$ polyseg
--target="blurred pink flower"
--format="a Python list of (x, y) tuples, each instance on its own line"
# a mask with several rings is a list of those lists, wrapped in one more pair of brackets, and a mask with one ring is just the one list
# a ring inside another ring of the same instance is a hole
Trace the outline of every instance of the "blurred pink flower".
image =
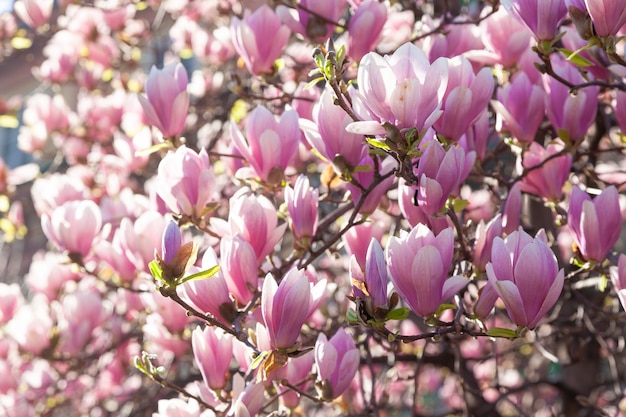
[(98, 235), (102, 226), (101, 212), (98, 206), (92, 200), (86, 200), (82, 201), (69, 201), (58, 207), (53, 211), (51, 215), (44, 214), (41, 219), (43, 232), (57, 247), (72, 254), (78, 254), (84, 257), (89, 254), (92, 248), (94, 240)]
[(319, 190), (310, 186), (310, 182), (306, 176), (300, 174), (296, 181), (293, 189), (289, 186), (285, 187), (284, 194), (285, 201), (290, 217), (289, 223), (294, 234), (297, 239), (312, 238), (315, 234), (317, 229), (318, 217), (318, 206)]
[[(277, 12), (282, 21), (294, 32), (298, 33), (316, 43), (324, 43), (331, 35), (335, 29), (335, 23), (339, 23), (339, 21), (346, 11), (347, 5), (347, 0), (298, 0), (299, 5), (303, 6), (303, 8), (289, 8), (285, 6), (278, 6)], [(305, 8), (313, 12), (314, 15), (302, 9)]]
[(374, 0), (366, 0), (359, 5), (350, 19), (348, 27), (348, 56), (353, 60), (357, 62), (367, 53), (373, 50), (381, 37), (381, 33), (387, 18), (387, 5)]
[(620, 301), (622, 308), (626, 309), (626, 254), (620, 254), (618, 260), (618, 264), (610, 267), (610, 275), (612, 283)]
[(502, 4), (509, 13), (518, 18), (527, 25), (539, 41), (549, 41), (554, 39), (557, 34), (560, 25), (567, 15), (567, 8), (565, 4), (565, 0), (502, 0)]
[(48, 22), (52, 13), (54, 1), (52, 0), (16, 0), (13, 6), (15, 12), (22, 21), (32, 29), (38, 29)]
[(233, 16), (231, 23), (231, 33), (233, 45), (238, 54), (244, 59), (248, 71), (255, 75), (272, 72), (274, 62), (282, 53), (288, 41), (290, 34), (289, 28), (281, 23), (280, 18), (265, 4), (252, 13), (248, 10), (244, 11), (243, 20)]
[(159, 162), (157, 181), (157, 192), (172, 212), (195, 217), (201, 217), (206, 214), (207, 205), (212, 201), (216, 183), (215, 178), (206, 150), (202, 149), (199, 154), (183, 145), (174, 152), (170, 152)]
[(279, 285), (270, 273), (264, 278), (261, 306), (263, 316), (272, 346), (277, 349), (288, 349), (294, 346), (299, 335), (301, 328), (308, 316), (311, 299), (311, 289), (308, 280), (301, 271), (292, 268), (283, 278)]
[(592, 200), (590, 196), (576, 185), (572, 190), (568, 213), (568, 224), (574, 236), (579, 249), (584, 259), (598, 262), (602, 262), (618, 240), (622, 229), (622, 220), (617, 189), (613, 186), (608, 187)]
[(541, 197), (549, 201), (557, 201), (561, 199), (563, 186), (569, 177), (572, 161), (572, 155), (565, 152), (562, 156), (552, 157), (565, 149), (563, 144), (558, 142), (551, 143), (545, 148), (537, 142), (531, 142), (520, 161), (518, 158), (518, 169), (520, 172), (527, 170), (526, 176), (525, 174), (519, 183), (519, 187), (521, 191)]
[(138, 97), (146, 116), (152, 125), (158, 128), (162, 133), (164, 137), (170, 139), (179, 136), (184, 130), (189, 104), (189, 96), (187, 92), (188, 76), (185, 68), (179, 63), (173, 63), (160, 70), (153, 66), (150, 71), (145, 87), (146, 96), (140, 94)]
[(254, 175), (264, 181), (275, 180), (276, 170), (280, 170), (278, 179), (282, 179), (282, 174), (296, 153), (301, 138), (301, 134), (298, 124), (298, 114), (293, 110), (286, 110), (277, 121), (275, 117), (267, 108), (258, 105), (249, 115), (247, 119), (245, 138), (235, 122), (230, 122), (230, 135), (235, 146), (252, 168)]
[(333, 337), (329, 341), (324, 333), (319, 334), (315, 347), (315, 361), (318, 372), (317, 373), (321, 383), (321, 395), (323, 399), (329, 401), (339, 396), (348, 388), (354, 377), (359, 367), (360, 357), (359, 351), (354, 342), (351, 336), (347, 334), (343, 328), (339, 328)]
[(228, 381), (230, 364), (233, 357), (232, 342), (233, 344), (232, 335), (224, 333), (223, 329), (208, 326), (203, 329), (197, 326), (192, 334), (192, 345), (195, 361), (197, 366), (200, 370), (205, 383), (213, 390), (219, 390), (225, 388)]

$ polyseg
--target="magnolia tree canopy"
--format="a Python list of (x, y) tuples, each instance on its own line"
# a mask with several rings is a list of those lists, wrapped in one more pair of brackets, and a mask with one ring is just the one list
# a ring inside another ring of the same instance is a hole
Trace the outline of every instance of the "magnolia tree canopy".
[(40, 236), (46, 240), (22, 274), (8, 267), (0, 291), (0, 416), (107, 416), (200, 417), (224, 416), (543, 416), (626, 416), (626, 258), (622, 231), (626, 161), (626, 0), (490, 0), (486, 1), (370, 0), (97, 0), (93, 2), (18, 0), (0, 5), (0, 70), (5, 91), (0, 91), (0, 125), (17, 133), (18, 148), (34, 157), (32, 164), (16, 167), (0, 159), (0, 225), (4, 266), (18, 250), (31, 257)]

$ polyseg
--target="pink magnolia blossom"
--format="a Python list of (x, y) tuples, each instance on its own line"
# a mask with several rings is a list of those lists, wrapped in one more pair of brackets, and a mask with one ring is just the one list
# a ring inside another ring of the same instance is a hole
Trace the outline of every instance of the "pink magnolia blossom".
[[(546, 110), (548, 118), (560, 137), (574, 141), (579, 139), (585, 135), (595, 119), (598, 106), (598, 99), (599, 87), (593, 86), (578, 90), (576, 94), (572, 94), (567, 86), (551, 77), (544, 74), (543, 78), (546, 95)], [(552, 58), (553, 69), (557, 74), (573, 84), (580, 84), (585, 82), (574, 64), (559, 58)]]
[[(352, 174), (352, 178), (365, 189), (368, 189), (374, 181), (374, 171), (378, 168), (380, 176), (388, 174), (395, 168), (396, 162), (390, 158), (386, 158), (376, 164), (374, 162), (374, 157), (367, 155), (359, 162), (358, 166), (363, 168), (363, 170), (358, 170)], [(375, 186), (367, 196), (363, 200), (359, 208), (359, 212), (368, 214), (374, 212), (392, 184), (394, 177), (390, 175)], [(352, 183), (347, 183), (346, 186), (355, 204), (359, 203), (363, 194), (361, 188)]]
[(203, 329), (196, 327), (192, 334), (192, 347), (196, 364), (200, 370), (205, 383), (213, 390), (219, 390), (225, 388), (228, 381), (230, 363), (233, 358), (232, 340), (232, 336), (225, 333), (222, 329), (208, 326)]
[(493, 243), (491, 260), (486, 267), (489, 285), (493, 288), (504, 303), (510, 318), (516, 325), (534, 329), (538, 323), (555, 304), (563, 288), (564, 276), (563, 269), (558, 270), (558, 265), (555, 255), (541, 237), (532, 237), (522, 230), (512, 233), (504, 239), (496, 237)]
[(17, 283), (10, 284), (0, 283), (0, 323), (4, 324), (8, 322), (25, 302), (23, 295), (19, 286)]
[(313, 237), (316, 233), (318, 220), (319, 190), (310, 186), (308, 178), (301, 174), (297, 179), (293, 189), (289, 185), (284, 190), (285, 196), (285, 201), (290, 217), (290, 226), (296, 238), (301, 239)]
[[(599, 37), (615, 36), (626, 23), (626, 3), (622, 0), (584, 0), (584, 2), (580, 1), (586, 7), (577, 7), (588, 13), (593, 24), (594, 33)], [(574, 3), (567, 0), (566, 3)]]
[(540, 86), (533, 84), (524, 72), (520, 72), (506, 85), (498, 90), (497, 99), (491, 101), (492, 106), (504, 123), (501, 127), (502, 130), (508, 130), (514, 138), (523, 143), (529, 143), (534, 140), (538, 129), (545, 115), (545, 92)]
[(20, 348), (26, 351), (37, 355), (50, 345), (53, 328), (53, 322), (48, 305), (44, 297), (35, 295), (29, 304), (23, 304), (15, 313), (12, 318), (6, 325), (5, 330), (7, 335), (17, 342)]
[(283, 278), (278, 285), (271, 273), (265, 277), (261, 301), (261, 308), (272, 346), (277, 349), (287, 349), (293, 347), (300, 333), (301, 328), (308, 316), (311, 299), (311, 292), (309, 281), (297, 269), (291, 269)]
[(560, 25), (567, 15), (567, 8), (565, 4), (565, 0), (502, 0), (502, 4), (509, 13), (518, 18), (525, 23), (539, 41), (549, 41), (554, 39), (557, 34)]
[(597, 262), (602, 262), (618, 240), (622, 229), (622, 218), (620, 212), (619, 199), (617, 189), (613, 186), (608, 187), (592, 200), (590, 196), (577, 186), (572, 189), (568, 214), (568, 224), (574, 236), (579, 249), (584, 259)]
[(610, 275), (612, 283), (617, 294), (622, 307), (626, 310), (626, 254), (620, 254), (618, 260), (618, 265), (610, 267)]
[(23, 115), (23, 125), (20, 130), (18, 138), (18, 146), (26, 152), (31, 153), (44, 150), (50, 139), (57, 135), (66, 133), (70, 125), (71, 117), (72, 113), (61, 95), (56, 95), (53, 97), (43, 94), (36, 94), (28, 99)]
[(227, 236), (222, 238), (220, 243), (221, 267), (228, 290), (241, 305), (245, 305), (251, 300), (258, 288), (258, 263), (256, 254), (253, 246), (244, 239), (241, 235), (238, 234), (231, 237)]
[(59, 348), (64, 354), (71, 355), (75, 355), (84, 350), (93, 333), (106, 317), (106, 313), (103, 304), (103, 300), (101, 294), (94, 290), (82, 290), (74, 293), (66, 294), (61, 301), (61, 312), (57, 327), (59, 331), (60, 339), (60, 344)]
[(521, 191), (518, 184), (515, 184), (509, 191), (508, 195), (502, 209), (502, 224), (504, 234), (509, 234), (518, 229), (521, 222), (522, 200)]
[(500, 8), (497, 12), (487, 18), (479, 27), (482, 33), (481, 38), (484, 44), (484, 48), (471, 51), (465, 54), (470, 60), (484, 63), (490, 65), (495, 64), (499, 64), (506, 68), (512, 67), (516, 65), (525, 51), (529, 50), (532, 36), (532, 32), (519, 20), (507, 12), (504, 8)]
[(473, 260), (474, 267), (479, 271), (484, 271), (487, 264), (491, 258), (491, 253), (493, 242), (496, 237), (500, 237), (503, 233), (502, 220), (502, 216), (498, 214), (486, 224), (482, 219), (477, 226), (475, 238)]
[[(563, 151), (564, 147), (561, 143), (551, 143), (545, 148), (536, 142), (532, 142), (523, 156), (519, 170), (524, 169), (528, 171), (519, 183), (520, 190), (535, 195), (539, 196), (547, 200), (558, 201), (562, 196), (562, 188), (569, 176), (572, 163), (572, 158), (571, 154), (567, 153), (557, 157), (551, 156)], [(546, 161), (547, 157), (552, 159)]]
[(364, 272), (360, 267), (354, 255), (352, 255), (350, 265), (350, 276), (353, 281), (361, 281), (367, 290), (367, 294), (360, 288), (354, 285), (352, 287), (354, 297), (366, 301), (370, 311), (374, 311), (379, 308), (389, 308), (389, 303), (387, 293), (387, 289), (389, 280), (384, 252), (378, 240), (372, 238), (369, 244), (366, 257), (366, 264)]
[(322, 397), (326, 400), (330, 400), (339, 396), (344, 393), (352, 381), (359, 367), (360, 357), (359, 351), (350, 335), (341, 327), (329, 341), (324, 333), (320, 333), (315, 346), (315, 362), (322, 388)]
[(482, 68), (476, 76), (471, 64), (464, 56), (458, 56), (448, 60), (448, 81), (442, 107), (443, 113), (434, 124), (434, 129), (448, 140), (457, 141), (472, 124), (477, 121), (486, 108), (492, 95), (494, 87), (494, 79), (490, 68)]
[[(335, 29), (335, 23), (339, 23), (339, 21), (345, 12), (347, 5), (347, 0), (298, 0), (298, 3), (305, 8), (315, 13), (315, 15), (309, 13), (301, 8), (288, 8), (285, 6), (278, 6), (277, 12), (281, 19), (292, 31), (300, 34), (318, 43), (324, 43), (331, 35)], [(320, 16), (326, 20), (321, 19), (316, 16)]]
[(168, 207), (173, 212), (195, 217), (199, 217), (205, 214), (206, 207), (213, 199), (216, 181), (206, 150), (202, 149), (199, 154), (183, 145), (174, 152), (170, 152), (163, 158), (159, 164), (157, 178), (157, 193), (164, 200)]
[(138, 97), (146, 116), (151, 124), (159, 129), (166, 138), (174, 138), (183, 132), (189, 105), (189, 96), (187, 92), (188, 76), (185, 68), (179, 63), (173, 63), (160, 70), (153, 66), (150, 71), (145, 87), (146, 96), (140, 95)]
[[(321, 95), (313, 110), (313, 120), (300, 120), (300, 125), (309, 144), (324, 158), (330, 163), (334, 163), (336, 156), (353, 168), (357, 166), (367, 153), (364, 135), (347, 132), (346, 127), (352, 122), (352, 118), (342, 109), (333, 103), (333, 94), (326, 88)], [(337, 161), (337, 170), (341, 172), (344, 167), (338, 166), (340, 161)], [(354, 91), (351, 87), (350, 91)]]
[(94, 240), (98, 235), (102, 226), (102, 221), (100, 209), (93, 201), (87, 200), (82, 201), (69, 201), (58, 207), (49, 215), (44, 214), (41, 221), (44, 233), (57, 247), (70, 253), (80, 254), (83, 258), (90, 253)]
[(369, 243), (373, 237), (380, 242), (384, 235), (388, 225), (377, 216), (378, 212), (375, 212), (373, 216), (370, 216), (370, 220), (352, 227), (342, 236), (342, 240), (349, 255), (354, 255), (359, 265), (363, 271), (366, 265), (366, 256), (368, 249)]
[[(364, 56), (359, 66), (358, 77), (359, 92), (365, 104), (374, 117), (381, 123), (388, 122), (400, 129), (416, 128), (419, 133), (425, 132), (441, 115), (442, 101), (448, 81), (448, 59), (441, 58), (430, 64), (424, 52), (412, 43), (405, 43), (392, 54), (384, 57), (372, 52)], [(385, 134), (383, 126), (372, 129), (371, 123), (367, 122), (355, 122), (348, 126), (348, 132), (364, 134)]]
[(408, 233), (404, 233), (399, 237), (391, 237), (387, 245), (386, 257), (392, 282), (399, 295), (415, 313), (422, 317), (434, 314), (440, 305), (467, 285), (467, 279), (459, 275), (448, 278), (448, 272), (452, 263), (452, 258), (454, 251), (454, 232), (452, 228), (445, 229), (436, 236), (424, 224), (419, 224)]
[[(256, 176), (263, 181), (273, 180), (277, 169), (282, 173), (295, 155), (301, 139), (301, 134), (298, 124), (298, 114), (293, 110), (286, 110), (278, 120), (267, 108), (258, 105), (249, 115), (247, 120), (245, 137), (233, 121), (230, 125), (230, 134), (234, 145), (253, 169), (252, 177)], [(244, 178), (249, 176), (243, 173)]]
[(16, 0), (13, 7), (16, 14), (26, 25), (33, 29), (38, 29), (48, 22), (52, 13), (54, 1), (52, 0)]
[(425, 212), (432, 215), (440, 211), (445, 206), (447, 199), (451, 196), (458, 195), (460, 185), (464, 182), (472, 169), (476, 156), (474, 151), (466, 153), (464, 149), (459, 147), (451, 147), (446, 151), (437, 140), (432, 140), (428, 144), (420, 159), (417, 171), (419, 185), (417, 201)]
[(290, 29), (281, 23), (278, 17), (265, 3), (252, 14), (248, 9), (244, 13), (243, 20), (233, 16), (231, 23), (231, 33), (233, 45), (238, 54), (244, 59), (248, 71), (255, 75), (272, 72), (273, 63), (282, 53), (288, 41), (290, 34)]
[(398, 202), (401, 213), (405, 217), (409, 224), (413, 227), (420, 223), (427, 225), (433, 232), (437, 234), (451, 225), (449, 218), (446, 216), (434, 216), (427, 213), (423, 207), (419, 204), (417, 199), (418, 191), (418, 187), (415, 186), (411, 187), (407, 186), (405, 181), (401, 179), (398, 185)]
[[(207, 279), (193, 280), (187, 281), (180, 285), (176, 288), (178, 295), (199, 311), (210, 314), (224, 324), (230, 323), (235, 319), (237, 312), (235, 307), (229, 296), (229, 290), (225, 278), (223, 268), (217, 274)], [(200, 268), (193, 266), (187, 272), (191, 274), (214, 267), (220, 264), (214, 249), (209, 247), (203, 255)]]
[(230, 199), (230, 209), (228, 222), (218, 219), (212, 219), (211, 223), (222, 236), (234, 236), (238, 234), (253, 247), (257, 258), (257, 262), (261, 263), (265, 257), (271, 253), (284, 234), (287, 224), (278, 225), (277, 211), (273, 204), (265, 197), (251, 194), (250, 190), (243, 188)]
[(365, 54), (373, 50), (381, 36), (381, 33), (387, 18), (387, 5), (374, 0), (366, 0), (360, 4), (352, 16), (348, 26), (348, 56), (355, 61), (359, 62)]

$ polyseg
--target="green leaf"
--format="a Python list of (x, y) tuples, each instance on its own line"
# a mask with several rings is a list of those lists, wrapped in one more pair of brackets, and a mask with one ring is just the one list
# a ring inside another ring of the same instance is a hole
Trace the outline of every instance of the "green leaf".
[(390, 151), (392, 149), (384, 142), (386, 141), (378, 139), (372, 138), (366, 138), (367, 143), (372, 146), (372, 147)]
[(593, 65), (593, 63), (579, 55), (579, 53), (589, 48), (591, 45), (585, 45), (585, 46), (575, 51), (572, 51), (565, 48), (559, 48), (559, 51), (565, 55), (567, 60), (578, 66), (583, 67), (589, 66)]
[(452, 201), (452, 207), (453, 211), (458, 213), (464, 209), (469, 205), (469, 201), (467, 200), (462, 199), (458, 198), (454, 198)]
[(344, 62), (346, 55), (346, 50), (345, 45), (343, 45), (337, 50), (336, 55), (336, 60), (339, 66), (342, 66)]
[(162, 282), (164, 282), (162, 275), (163, 271), (157, 260), (154, 260), (149, 263), (149, 268), (154, 278)]
[(324, 77), (320, 76), (320, 77), (315, 78), (308, 83), (307, 84), (304, 88), (304, 90), (311, 88), (321, 81), (324, 81)]
[(434, 314), (434, 316), (438, 318), (445, 310), (456, 310), (457, 307), (455, 305), (451, 304), (441, 304), (438, 308)]
[(349, 308), (346, 315), (346, 319), (347, 319), (349, 323), (358, 323), (359, 321), (357, 314), (354, 309), (350, 308)]
[(220, 265), (216, 265), (208, 269), (188, 276), (181, 279), (178, 284), (180, 284), (184, 283), (188, 281), (195, 280), (206, 279), (211, 277), (215, 275), (220, 269)]
[(497, 337), (510, 339), (514, 339), (518, 337), (518, 335), (516, 331), (509, 329), (496, 327), (492, 327), (494, 328), (490, 328), (487, 332), (487, 336), (488, 335), (492, 337)]
[(402, 307), (389, 311), (386, 315), (386, 319), (389, 320), (401, 320), (405, 319), (409, 316), (410, 310), (410, 309), (406, 307)]
[(171, 149), (173, 145), (169, 142), (163, 142), (158, 144), (157, 144), (144, 149), (139, 150), (135, 152), (135, 156), (148, 156), (162, 149)]
[(255, 369), (259, 367), (262, 362), (268, 357), (271, 352), (269, 351), (264, 351), (259, 354), (259, 355), (255, 357), (250, 366), (252, 368), (250, 369)]
[(358, 165), (360, 166), (356, 166), (353, 170), (353, 173), (363, 172), (367, 172), (372, 171), (373, 168), (369, 165)]

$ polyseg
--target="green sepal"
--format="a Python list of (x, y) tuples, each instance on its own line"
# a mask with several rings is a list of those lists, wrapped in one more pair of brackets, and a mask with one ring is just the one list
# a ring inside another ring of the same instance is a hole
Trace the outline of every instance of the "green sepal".
[(604, 292), (606, 289), (608, 285), (608, 279), (606, 275), (607, 274), (602, 274), (600, 277), (598, 284), (598, 289), (600, 292)]
[(135, 152), (135, 156), (148, 156), (163, 149), (172, 149), (172, 145), (171, 143), (166, 141), (166, 142), (159, 143), (157, 144), (144, 149), (138, 150)]
[(515, 339), (515, 338), (519, 337), (518, 332), (514, 330), (503, 328), (497, 327), (493, 327), (488, 330), (487, 333), (488, 336), (495, 337), (511, 339)]
[(325, 80), (324, 77), (320, 76), (320, 77), (315, 78), (305, 85), (304, 90), (310, 89), (318, 83)]
[(402, 307), (390, 311), (387, 313), (385, 318), (388, 320), (402, 320), (408, 318), (408, 317), (410, 313), (410, 309), (406, 307)]
[(208, 269), (188, 276), (181, 279), (178, 283), (178, 284), (182, 284), (188, 281), (195, 280), (207, 279), (213, 276), (219, 272), (220, 268), (219, 264), (214, 266)]

